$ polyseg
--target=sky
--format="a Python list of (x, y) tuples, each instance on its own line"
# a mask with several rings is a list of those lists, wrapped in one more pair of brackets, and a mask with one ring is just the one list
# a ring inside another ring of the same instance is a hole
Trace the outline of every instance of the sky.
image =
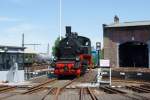
[[(0, 45), (8, 45), (21, 46), (21, 43), (22, 39), (21, 39), (23, 32), (25, 36), (25, 44), (36, 43), (42, 45), (36, 46), (35, 50), (39, 52), (43, 52), (43, 53), (47, 51), (47, 45), (49, 42), (50, 46), (50, 51), (51, 53), (51, 48), (54, 44), (54, 42), (59, 35), (59, 17), (60, 13), (59, 6), (59, 1), (61, 0), (0, 0)], [(133, 21), (137, 21), (150, 20), (150, 14), (149, 12), (150, 8), (149, 3), (150, 5), (150, 0), (62, 0), (62, 17), (61, 15), (62, 21), (62, 27), (61, 27), (63, 37), (65, 34), (65, 26), (72, 26), (72, 31), (74, 32), (78, 32), (79, 35), (82, 35), (90, 38), (92, 42), (92, 45), (95, 46), (95, 43), (99, 41), (103, 43), (103, 33), (102, 24), (109, 24), (113, 23), (113, 18), (115, 15), (119, 16), (120, 20), (120, 22)], [(33, 49), (33, 46), (26, 46), (28, 47), (32, 49)]]

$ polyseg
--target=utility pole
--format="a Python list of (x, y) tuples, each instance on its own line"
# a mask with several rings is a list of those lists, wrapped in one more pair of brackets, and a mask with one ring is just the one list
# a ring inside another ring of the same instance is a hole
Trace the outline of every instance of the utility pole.
[(22, 37), (22, 47), (24, 47), (26, 45), (30, 45), (34, 46), (34, 50), (35, 50), (35, 46), (40, 45), (42, 44), (37, 44), (33, 43), (29, 44), (25, 44), (24, 40), (25, 42), (25, 37), (23, 32)]
[(47, 49), (47, 55), (49, 55), (49, 44), (48, 42)]
[(24, 47), (24, 32), (22, 35), (22, 47)]
[[(24, 65), (25, 61), (25, 57), (24, 50), (23, 51), (23, 57), (22, 55), (23, 62), (23, 66), (22, 64), (24, 71), (25, 69), (25, 79), (28, 79), (28, 73), (27, 75), (28, 71), (28, 70), (27, 66), (26, 69)], [(24, 48), (24, 33), (22, 33), (22, 48)]]
[(101, 44), (100, 42), (96, 42), (96, 49), (98, 53), (98, 60), (97, 65), (99, 68), (100, 64), (100, 56)]
[(59, 0), (59, 9), (60, 7), (59, 12), (60, 12), (59, 21), (59, 27), (60, 29), (59, 34), (60, 36), (59, 37), (61, 41), (62, 33), (61, 29), (62, 25), (61, 20), (62, 22), (62, 16), (61, 18), (62, 14), (62, 0)]

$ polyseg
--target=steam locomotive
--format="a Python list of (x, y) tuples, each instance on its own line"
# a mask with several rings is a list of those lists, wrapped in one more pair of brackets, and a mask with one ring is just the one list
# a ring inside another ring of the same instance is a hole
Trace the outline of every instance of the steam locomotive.
[(90, 67), (92, 63), (91, 48), (91, 42), (89, 38), (81, 36), (77, 36), (79, 35), (75, 32), (71, 32), (71, 26), (66, 26), (66, 37), (61, 40), (56, 48), (54, 63), (54, 69), (55, 67), (54, 74), (59, 76), (70, 75), (80, 76), (80, 75), (85, 73), (89, 65)]

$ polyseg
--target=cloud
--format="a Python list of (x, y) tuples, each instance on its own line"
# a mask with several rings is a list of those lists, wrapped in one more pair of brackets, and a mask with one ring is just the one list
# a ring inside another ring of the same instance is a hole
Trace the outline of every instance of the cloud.
[(4, 16), (0, 16), (0, 20), (1, 22), (3, 21), (7, 22), (5, 21), (17, 21), (19, 19), (16, 19)]
[(8, 33), (15, 33), (26, 32), (33, 31), (31, 30), (35, 29), (34, 25), (23, 23), (25, 24), (20, 24), (6, 29), (5, 32)]

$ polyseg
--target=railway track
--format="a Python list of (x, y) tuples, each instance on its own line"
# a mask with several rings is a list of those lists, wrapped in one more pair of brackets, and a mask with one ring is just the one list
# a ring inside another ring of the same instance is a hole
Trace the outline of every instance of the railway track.
[(1, 87), (0, 88), (0, 93), (4, 93), (7, 92), (12, 91), (17, 88), (15, 87), (17, 86), (3, 86)]
[(57, 80), (58, 79), (50, 79), (52, 80), (48, 80), (40, 84), (34, 86), (30, 88), (26, 91), (20, 94), (30, 94), (34, 93), (39, 92), (39, 91), (44, 89), (44, 85), (45, 86)]
[[(18, 95), (32, 94), (32, 93), (35, 93), (38, 92), (44, 89), (44, 86), (45, 86), (51, 83), (52, 82), (56, 81), (57, 79), (51, 79), (51, 80), (48, 80), (44, 82), (34, 86), (33, 87), (29, 88), (25, 92), (17, 93), (17, 94), (13, 94), (0, 98), (0, 100), (6, 99)], [(16, 87), (8, 87), (8, 88), (6, 87), (7, 88), (2, 90), (3, 93), (7, 91), (7, 92), (13, 89), (16, 89)], [(5, 87), (4, 87), (5, 88)]]
[[(74, 89), (76, 89), (76, 98), (78, 98), (73, 100), (108, 100), (114, 99), (113, 98), (113, 96), (116, 96), (116, 99), (113, 100), (150, 100), (149, 96), (143, 94), (146, 93), (150, 93), (150, 84), (136, 85), (128, 85), (124, 87), (119, 88), (115, 87), (105, 86), (100, 86), (98, 90), (98, 88), (82, 87), (82, 88), (71, 87), (75, 84), (79, 82), (82, 82), (82, 78), (83, 79), (87, 82), (91, 80), (87, 79), (89, 75), (88, 76), (84, 76), (84, 79), (81, 75), (81, 78), (76, 78), (72, 80), (61, 80), (53, 79), (47, 80), (37, 85), (35, 85), (29, 88), (23, 88), (26, 89), (15, 94), (14, 90), (11, 95), (8, 95), (2, 98), (0, 98), (0, 100), (4, 99), (7, 100), (7, 98), (10, 100), (12, 99), (8, 97), (17, 96), (15, 97), (20, 96), (18, 97), (25, 96), (30, 96), (28, 97), (39, 95), (40, 93), (40, 97), (39, 100), (49, 100), (47, 99), (54, 100), (66, 100), (62, 98), (64, 94), (71, 97), (72, 94), (66, 94), (69, 93)], [(0, 86), (0, 92), (2, 89), (2, 93), (5, 93), (4, 89), (5, 90), (6, 88), (6, 92), (12, 91), (13, 89), (17, 89), (18, 87)], [(101, 93), (99, 96), (95, 90), (99, 91)], [(110, 96), (110, 98), (106, 99), (107, 96)], [(66, 98), (68, 100), (72, 100), (73, 99)], [(72, 86), (66, 87), (69, 85), (72, 85)], [(22, 98), (24, 99), (22, 100), (28, 100), (26, 99)], [(8, 91), (7, 89), (8, 87)], [(112, 95), (112, 99), (111, 97)], [(29, 100), (31, 100), (30, 98)], [(94, 77), (94, 74), (93, 75)], [(67, 87), (67, 90), (66, 88)], [(31, 94), (33, 95), (30, 95)]]
[(127, 89), (131, 89), (132, 91), (136, 91), (130, 94), (126, 92), (119, 90), (118, 89), (106, 86), (101, 87), (99, 88), (101, 89), (105, 92), (111, 94), (118, 94), (129, 99), (126, 100), (150, 100), (150, 98), (143, 96), (138, 93), (134, 93), (138, 91), (139, 92), (140, 90), (140, 93), (144, 93), (142, 92), (146, 93), (150, 93), (148, 91), (144, 90), (141, 89), (143, 88), (136, 86), (126, 86)]
[[(80, 89), (79, 100), (86, 100), (84, 96), (86, 94), (89, 94), (90, 95), (90, 99), (93, 100), (98, 100), (98, 98), (94, 93), (91, 88), (87, 87), (88, 88), (82, 88)], [(85, 92), (86, 92), (87, 93), (85, 93)]]
[[(128, 93), (123, 91), (116, 88), (111, 87), (107, 86), (100, 87), (100, 90), (102, 90), (107, 93), (110, 94), (118, 94), (125, 98), (127, 99), (125, 100), (150, 100), (150, 98), (143, 96), (139, 94), (138, 93), (150, 93), (150, 89), (143, 87), (146, 85), (141, 85), (143, 86), (127, 86), (124, 88), (131, 90), (135, 92), (139, 92), (137, 93), (135, 93), (129, 94)], [(47, 96), (49, 95), (53, 95), (53, 100), (59, 100), (59, 96), (64, 89), (69, 85), (74, 82), (78, 80), (76, 79), (73, 80), (60, 80), (54, 81), (59, 84), (56, 84), (54, 85), (49, 89), (48, 90), (43, 96), (41, 100), (45, 100), (45, 98), (48, 99)], [(79, 89), (79, 100), (86, 100), (85, 95), (86, 94), (90, 96), (90, 100), (99, 100), (97, 96), (97, 94), (96, 96), (92, 90), (92, 88), (86, 87), (88, 88), (83, 88)], [(35, 86), (31, 88), (29, 88), (27, 93), (31, 93), (41, 90), (41, 88), (43, 88), (43, 84), (44, 84), (44, 85), (48, 83), (45, 82), (45, 84), (43, 83), (38, 85), (39, 86)]]
[(126, 92), (121, 91), (111, 87), (105, 86), (101, 86), (100, 89), (107, 93), (112, 94), (118, 94), (116, 93), (121, 94), (125, 94)]
[(150, 89), (150, 84), (143, 84), (139, 86), (149, 89)]
[(61, 92), (66, 88), (66, 86), (70, 85), (72, 83), (78, 79), (73, 79), (75, 80), (69, 80), (65, 82), (58, 86), (54, 86), (49, 89), (47, 93), (43, 96), (41, 100), (44, 100), (47, 96), (48, 95), (52, 93), (54, 95), (53, 100), (58, 100), (58, 97)]
[(144, 88), (145, 87), (135, 86), (126, 86), (126, 88), (139, 93), (150, 93), (150, 89)]
[(88, 87), (87, 89), (90, 95), (92, 100), (98, 100), (97, 96), (92, 92), (91, 88)]
[(146, 84), (150, 82), (141, 81), (135, 80), (124, 80), (120, 79), (122, 80), (117, 79), (113, 79), (112, 82), (118, 82), (129, 83), (140, 84), (144, 84), (142, 83)]
[(150, 100), (150, 97), (146, 97), (139, 94), (142, 93), (150, 93), (150, 87), (147, 87), (147, 85), (141, 85), (139, 86), (126, 86), (126, 88), (136, 92), (138, 92), (138, 94), (136, 93), (131, 93), (134, 95), (142, 99), (139, 100)]

